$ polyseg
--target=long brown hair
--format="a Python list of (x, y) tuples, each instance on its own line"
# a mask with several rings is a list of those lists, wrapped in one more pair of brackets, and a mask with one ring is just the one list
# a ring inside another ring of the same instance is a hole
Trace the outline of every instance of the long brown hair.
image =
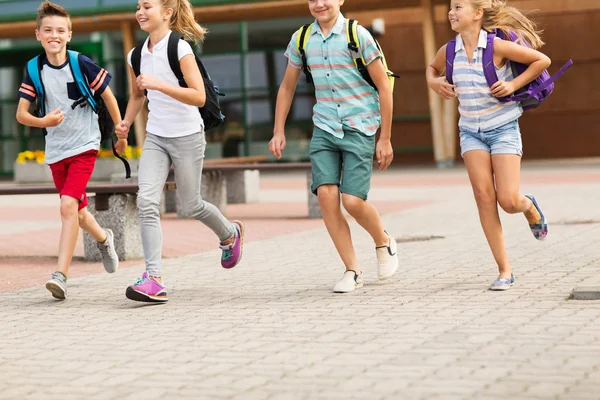
[(36, 29), (40, 29), (43, 18), (54, 16), (62, 17), (67, 19), (69, 31), (72, 29), (72, 25), (70, 15), (67, 10), (63, 7), (59, 5), (53, 3), (49, 1), (45, 1), (41, 3), (37, 11), (36, 22)]
[(525, 42), (531, 47), (535, 49), (542, 47), (544, 43), (541, 38), (541, 30), (537, 29), (537, 25), (516, 8), (507, 5), (507, 0), (470, 0), (474, 9), (482, 8), (484, 13), (483, 22), (483, 29), (490, 32), (496, 29), (500, 30), (507, 34), (511, 31), (515, 32), (518, 36), (520, 40)]
[(163, 8), (171, 8), (173, 11), (170, 22), (171, 29), (183, 35), (186, 40), (194, 42), (202, 41), (208, 31), (206, 29), (196, 22), (192, 6), (189, 0), (160, 0)]

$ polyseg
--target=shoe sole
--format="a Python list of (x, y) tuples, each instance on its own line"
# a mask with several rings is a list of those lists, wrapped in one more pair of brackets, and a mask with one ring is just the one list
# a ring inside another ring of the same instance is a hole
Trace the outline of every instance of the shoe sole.
[(66, 294), (64, 290), (60, 286), (53, 282), (47, 282), (45, 286), (47, 290), (49, 290), (54, 298), (61, 300), (65, 300), (66, 298)]
[(243, 251), (244, 238), (245, 228), (244, 224), (241, 221), (237, 220), (232, 221), (240, 226), (240, 254), (238, 259), (236, 263), (230, 267), (222, 266), (225, 269), (231, 269), (235, 267), (240, 263), (242, 259)]
[(378, 278), (381, 281), (389, 279), (397, 272), (399, 266), (397, 265), (391, 273), (387, 275), (379, 275)]
[(349, 293), (359, 288), (362, 288), (364, 284), (365, 283), (360, 283), (355, 285), (354, 289), (346, 291), (335, 290), (334, 288), (333, 292), (336, 293)]
[(142, 293), (135, 290), (130, 287), (128, 287), (126, 291), (126, 297), (131, 300), (140, 302), (155, 303), (164, 303), (168, 301), (168, 296), (151, 296), (147, 294)]
[(508, 286), (509, 287), (494, 288), (490, 287), (489, 290), (492, 291), (505, 291), (510, 289), (515, 284), (513, 283)]

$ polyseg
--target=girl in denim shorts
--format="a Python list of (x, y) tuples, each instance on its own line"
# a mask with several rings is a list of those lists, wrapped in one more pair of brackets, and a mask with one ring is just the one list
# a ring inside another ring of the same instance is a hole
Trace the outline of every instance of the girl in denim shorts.
[[(505, 247), (497, 204), (509, 214), (524, 213), (535, 239), (544, 240), (548, 232), (548, 224), (534, 196), (520, 194), (519, 189), (522, 146), (518, 120), (524, 110), (518, 102), (500, 102), (498, 98), (508, 96), (538, 77), (550, 64), (550, 59), (537, 50), (543, 43), (533, 23), (513, 7), (507, 7), (502, 0), (452, 0), (449, 13), (450, 26), (457, 33), (452, 78), (454, 84), (450, 84), (442, 74), (446, 67), (446, 45), (441, 48), (426, 71), (428, 86), (446, 100), (458, 96), (460, 119), (459, 123), (461, 154), (465, 162), (477, 205), (481, 223), (499, 270), (499, 275), (490, 286), (490, 290), (508, 290), (515, 281)], [(482, 55), (487, 45), (487, 34), (495, 29), (515, 32), (532, 46), (528, 47), (506, 40), (495, 40), (493, 56), (498, 82), (490, 88), (484, 75)], [(514, 76), (509, 64), (512, 60), (529, 66), (521, 75)]]

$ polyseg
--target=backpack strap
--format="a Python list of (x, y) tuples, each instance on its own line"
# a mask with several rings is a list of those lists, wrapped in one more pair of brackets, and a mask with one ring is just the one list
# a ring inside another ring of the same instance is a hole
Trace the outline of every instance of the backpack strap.
[(88, 103), (94, 112), (98, 114), (98, 107), (90, 88), (89, 84), (82, 71), (80, 56), (80, 53), (72, 50), (67, 50), (67, 54), (69, 61), (69, 65), (74, 79), (81, 94), (83, 99), (78, 100), (72, 105), (72, 109), (74, 109), (79, 105), (81, 105), (84, 101)]
[(40, 73), (42, 65), (43, 58), (40, 56), (36, 56), (27, 63), (27, 73), (34, 85), (37, 97), (37, 102), (39, 114), (38, 116), (42, 117), (46, 115), (45, 104), (45, 92)]
[(360, 51), (358, 37), (358, 29), (357, 31), (358, 22), (353, 19), (348, 19), (346, 22), (346, 29), (348, 45), (352, 57), (356, 67), (360, 70), (366, 68), (366, 64), (364, 59)]
[(536, 97), (538, 95), (544, 90), (554, 83), (573, 63), (572, 59), (569, 59), (559, 70), (542, 84), (538, 86), (533, 90), (529, 90), (520, 94), (510, 96), (511, 100), (516, 101), (524, 101), (530, 98)]
[(487, 38), (487, 44), (485, 49), (483, 49), (482, 60), (482, 66), (485, 78), (487, 83), (490, 88), (498, 81), (498, 79), (494, 62), (494, 41), (496, 37), (497, 37), (495, 33), (488, 33)]
[(313, 23), (307, 24), (301, 27), (298, 33), (296, 40), (296, 44), (297, 50), (300, 55), (302, 62), (302, 70), (306, 77), (307, 83), (314, 84), (314, 79), (313, 81), (311, 70), (307, 62), (307, 59), (305, 51), (308, 40)]
[(135, 76), (138, 77), (141, 73), (141, 58), (142, 48), (144, 44), (145, 43), (142, 43), (134, 48), (131, 58), (131, 65)]
[[(376, 90), (378, 90), (367, 69), (366, 63), (360, 50), (360, 47), (358, 31), (358, 22), (353, 19), (346, 19), (346, 31), (348, 44), (348, 48), (355, 65), (363, 79), (372, 87)], [(395, 75), (388, 70), (383, 52), (378, 42), (373, 38), (379, 51), (382, 56), (382, 62), (383, 64), (393, 89), (394, 79), (398, 75)]]
[(183, 37), (179, 32), (172, 31), (168, 40), (167, 49), (167, 55), (169, 64), (172, 71), (175, 75), (181, 87), (187, 87), (187, 84), (185, 82), (178, 55), (178, 51), (179, 41), (183, 39)]
[(446, 74), (445, 72), (447, 82), (453, 85), (453, 68), (456, 52), (456, 39), (452, 39), (447, 43), (446, 48)]
[[(141, 59), (142, 49), (144, 45), (145, 42), (135, 47), (132, 53), (131, 60), (131, 65), (135, 76), (138, 77), (141, 73)], [(144, 90), (144, 93), (147, 98), (148, 93), (147, 90)]]

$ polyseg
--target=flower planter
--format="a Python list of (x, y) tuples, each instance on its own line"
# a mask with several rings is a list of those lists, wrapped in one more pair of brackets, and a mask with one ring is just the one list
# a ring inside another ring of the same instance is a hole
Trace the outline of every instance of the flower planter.
[(40, 164), (34, 161), (31, 161), (23, 163), (14, 163), (14, 181), (18, 183), (44, 183), (53, 182), (52, 174), (48, 165), (44, 164)]
[[(14, 181), (17, 183), (52, 183), (53, 179), (50, 169), (47, 164), (39, 164), (34, 161), (27, 161), (26, 163), (14, 163)], [(125, 169), (121, 160), (109, 158), (97, 158), (96, 161), (94, 171), (91, 177), (90, 181), (104, 181), (109, 182), (112, 175), (116, 173), (124, 173)], [(128, 159), (132, 172), (136, 172), (138, 168), (139, 159)]]

